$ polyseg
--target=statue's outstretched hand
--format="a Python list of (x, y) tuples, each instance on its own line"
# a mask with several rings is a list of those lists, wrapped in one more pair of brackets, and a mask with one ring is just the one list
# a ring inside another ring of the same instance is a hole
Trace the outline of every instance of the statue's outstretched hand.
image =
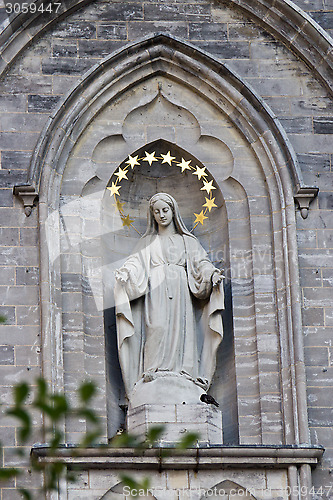
[(216, 272), (215, 270), (212, 276), (212, 281), (213, 287), (215, 287), (219, 285), (222, 281), (224, 277), (223, 273), (221, 271), (217, 270)]
[(123, 268), (122, 269), (116, 270), (115, 273), (115, 277), (117, 281), (123, 284), (127, 282), (129, 278), (129, 273), (127, 269)]

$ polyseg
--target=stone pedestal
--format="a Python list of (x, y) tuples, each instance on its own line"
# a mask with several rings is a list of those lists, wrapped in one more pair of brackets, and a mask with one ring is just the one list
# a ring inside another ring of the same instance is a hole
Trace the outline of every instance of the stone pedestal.
[(127, 426), (128, 432), (144, 438), (149, 428), (159, 425), (165, 425), (165, 430), (160, 441), (161, 446), (166, 446), (174, 444), (182, 438), (186, 432), (195, 432), (199, 434), (199, 443), (201, 446), (220, 445), (223, 443), (222, 424), (222, 416), (221, 411), (216, 408), (202, 403), (197, 404), (150, 405), (141, 405), (134, 408), (130, 406), (128, 410), (127, 421)]

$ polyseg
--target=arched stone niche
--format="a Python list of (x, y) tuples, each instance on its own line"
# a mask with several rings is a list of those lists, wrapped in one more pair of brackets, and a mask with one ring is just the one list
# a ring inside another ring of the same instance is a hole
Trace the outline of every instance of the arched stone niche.
[[(215, 208), (206, 212), (207, 219), (203, 223), (195, 224), (195, 213), (200, 213), (206, 197), (201, 190), (203, 183), (190, 169), (182, 172), (176, 161), (180, 163), (183, 158), (209, 173), (201, 162), (187, 151), (167, 141), (159, 139), (134, 152), (130, 157), (145, 158), (145, 152), (153, 153), (161, 160), (151, 165), (143, 161), (132, 170), (124, 161), (119, 167), (127, 172), (127, 179), (122, 181), (120, 195), (117, 199), (121, 204), (122, 217), (109, 190), (104, 193), (102, 208), (102, 237), (104, 280), (104, 311), (107, 347), (106, 352), (108, 377), (107, 381), (110, 424), (117, 427), (119, 423), (119, 389), (122, 395), (120, 399), (122, 404), (126, 404), (123, 394), (123, 388), (119, 378), (119, 366), (117, 360), (115, 317), (113, 304), (114, 270), (121, 265), (131, 252), (146, 229), (147, 219), (147, 202), (152, 195), (158, 192), (167, 192), (172, 194), (178, 202), (184, 222), (200, 241), (208, 253), (211, 260), (217, 267), (226, 269), (226, 309), (224, 313), (224, 339), (219, 352), (215, 380), (210, 391), (218, 397), (222, 407), (230, 410), (224, 412), (224, 432), (227, 439), (238, 442), (236, 385), (233, 344), (232, 307), (230, 290), (228, 228), (227, 216), (225, 204), (221, 191), (217, 188), (213, 191)], [(221, 142), (216, 141), (225, 155), (226, 172), (232, 169), (232, 156), (227, 147)], [(175, 159), (171, 165), (162, 163), (161, 153), (165, 155), (168, 151)], [(226, 390), (226, 384), (221, 384), (226, 368), (229, 372), (231, 388)], [(123, 225), (127, 214), (133, 221), (133, 227)], [(152, 119), (147, 117), (146, 122), (153, 126)], [(109, 185), (118, 178), (114, 175), (110, 180)], [(219, 184), (214, 180), (215, 187)], [(178, 108), (174, 111), (179, 114)], [(111, 434), (115, 431), (110, 429)]]
[[(126, 497), (124, 493), (125, 484), (123, 482), (119, 482), (114, 486), (107, 491), (100, 499), (101, 500), (122, 500)], [(151, 494), (148, 491), (145, 495), (141, 494), (140, 496), (141, 498), (145, 498), (151, 500), (156, 500), (156, 497)]]
[(213, 386), (214, 396), (237, 401), (229, 419), (236, 421), (237, 431), (231, 430), (225, 440), (245, 444), (294, 444), (308, 441), (305, 383), (301, 329), (293, 189), (303, 184), (295, 156), (280, 125), (260, 99), (225, 66), (192, 47), (168, 37), (161, 35), (143, 41), (117, 53), (92, 70), (51, 119), (42, 136), (32, 164), (30, 178), (40, 192), (41, 241), (49, 241), (41, 249), (43, 337), (43, 353), (44, 371), (53, 383), (70, 391), (83, 374), (97, 379), (100, 389), (99, 408), (107, 420), (105, 370), (105, 352), (103, 322), (104, 301), (102, 235), (105, 191), (115, 170), (133, 153), (156, 141), (165, 141), (186, 152), (207, 168), (220, 189), (225, 223), (217, 233), (224, 235), (228, 243), (228, 265), (232, 300), (233, 338), (224, 348), (235, 369), (217, 372)]
[(251, 500), (257, 500), (250, 491), (250, 488), (243, 487), (233, 481), (229, 480), (224, 480), (214, 486), (210, 488), (209, 492), (201, 497), (201, 500), (204, 500), (208, 498), (218, 499), (225, 500), (240, 500), (244, 499)]

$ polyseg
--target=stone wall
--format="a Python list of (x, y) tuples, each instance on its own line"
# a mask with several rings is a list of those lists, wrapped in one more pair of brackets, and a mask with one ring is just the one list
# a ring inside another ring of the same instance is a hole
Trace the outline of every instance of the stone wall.
[[(151, 1), (142, 2), (111, 1), (91, 3), (52, 25), (28, 46), (9, 67), (0, 82), (0, 132), (1, 166), (0, 223), (1, 264), (0, 281), (2, 294), (0, 313), (6, 315), (7, 321), (0, 331), (0, 400), (7, 405), (10, 401), (10, 387), (22, 379), (33, 382), (41, 372), (40, 350), (41, 351), (38, 272), (39, 260), (37, 207), (29, 218), (25, 216), (21, 200), (13, 196), (13, 186), (25, 183), (30, 160), (40, 134), (50, 115), (85, 72), (111, 53), (129, 43), (157, 32), (164, 32), (185, 40), (226, 63), (254, 88), (279, 119), (298, 157), (305, 182), (309, 186), (317, 185), (320, 190), (318, 198), (313, 202), (307, 220), (296, 213), (306, 361), (309, 421), (313, 444), (323, 444), (327, 449), (321, 464), (314, 473), (315, 487), (332, 486), (333, 450), (332, 420), (333, 372), (331, 338), (333, 324), (332, 251), (333, 244), (332, 161), (333, 107), (331, 98), (326, 88), (309, 67), (273, 34), (248, 17), (231, 2), (227, 5), (216, 1), (175, 2)], [(328, 0), (298, 1), (297, 5), (311, 15), (327, 32), (331, 32), (333, 10)], [(0, 429), (0, 437), (6, 448), (4, 454), (5, 460), (17, 442), (15, 422), (3, 419)], [(18, 498), (12, 482), (4, 489), (3, 499)], [(70, 348), (74, 359), (76, 347), (74, 343)], [(22, 482), (30, 481), (26, 472)], [(6, 17), (0, 8), (4, 22)]]

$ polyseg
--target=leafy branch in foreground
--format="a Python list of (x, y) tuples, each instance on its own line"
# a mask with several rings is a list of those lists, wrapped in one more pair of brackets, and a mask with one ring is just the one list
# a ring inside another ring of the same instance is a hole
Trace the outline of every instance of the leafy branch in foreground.
[[(68, 398), (62, 393), (51, 393), (47, 383), (43, 378), (38, 378), (35, 388), (24, 382), (16, 385), (13, 389), (14, 404), (11, 408), (5, 411), (6, 415), (14, 417), (19, 421), (18, 435), (20, 446), (16, 450), (17, 456), (24, 456), (26, 452), (23, 447), (30, 441), (34, 430), (32, 416), (35, 410), (43, 413), (45, 418), (45, 426), (38, 429), (43, 440), (47, 444), (49, 455), (54, 454), (59, 447), (65, 442), (64, 427), (65, 418), (73, 417), (79, 422), (85, 421), (92, 429), (85, 433), (77, 447), (87, 447), (95, 445), (100, 437), (102, 432), (98, 416), (94, 410), (89, 407), (96, 392), (95, 385), (91, 382), (85, 382), (77, 390), (79, 405), (75, 407), (71, 405)], [(71, 481), (75, 480), (73, 472), (67, 469), (65, 462), (61, 460), (57, 460), (41, 464), (32, 456), (26, 457), (33, 471), (44, 472), (44, 481), (42, 489), (43, 493), (59, 490), (59, 480), (64, 477)], [(5, 481), (19, 476), (23, 472), (18, 468), (1, 467), (0, 472), (0, 480)], [(25, 499), (29, 500), (33, 498), (32, 493), (23, 488), (18, 489)]]
[[(77, 390), (78, 406), (74, 407), (64, 393), (52, 393), (45, 379), (39, 378), (34, 387), (24, 382), (16, 385), (13, 389), (13, 397), (14, 403), (11, 408), (6, 410), (5, 414), (15, 418), (19, 421), (18, 436), (21, 446), (16, 448), (16, 454), (21, 457), (25, 457), (33, 472), (43, 473), (43, 485), (37, 494), (40, 500), (41, 494), (54, 491), (59, 492), (59, 481), (64, 478), (71, 482), (75, 481), (76, 477), (75, 473), (80, 472), (79, 468), (69, 469), (64, 459), (54, 459), (40, 462), (32, 453), (28, 458), (27, 447), (36, 429), (33, 424), (33, 415), (36, 410), (44, 414), (44, 425), (36, 428), (43, 439), (49, 457), (56, 456), (57, 450), (63, 446), (65, 442), (64, 425), (65, 419), (74, 418), (80, 425), (83, 421), (89, 426), (89, 430), (84, 433), (81, 441), (70, 451), (74, 456), (80, 449), (95, 446), (106, 447), (98, 442), (102, 435), (102, 431), (99, 419), (95, 411), (90, 406), (96, 393), (96, 386), (91, 382), (84, 382)], [(125, 432), (114, 437), (109, 446), (116, 448), (135, 448), (138, 453), (158, 446), (166, 427), (162, 426), (151, 426), (144, 440)], [(199, 436), (195, 433), (187, 433), (171, 448), (158, 448), (161, 458), (171, 454), (173, 450), (181, 450), (195, 446)], [(123, 485), (128, 487), (132, 491), (147, 491), (150, 485), (149, 478), (143, 478), (139, 483), (130, 475), (121, 473), (120, 478)], [(23, 470), (17, 467), (0, 467), (0, 481), (6, 481), (20, 476)], [(18, 490), (26, 500), (33, 500), (33, 493), (24, 488), (18, 488)]]
[[(159, 426), (152, 426), (148, 431), (145, 440), (142, 440), (138, 437), (127, 433), (123, 433), (114, 437), (111, 442), (111, 446), (119, 448), (134, 448), (139, 452), (156, 446), (164, 433), (165, 426), (161, 425)], [(160, 458), (165, 457), (177, 450), (182, 450), (194, 447), (199, 439), (199, 434), (192, 432), (187, 432), (182, 437), (172, 448), (160, 448), (159, 452)], [(127, 486), (131, 492), (136, 492), (131, 496), (136, 496), (141, 494), (141, 492), (147, 492), (150, 487), (150, 483), (149, 478), (144, 478), (139, 482), (132, 477), (126, 474), (120, 474), (120, 478), (122, 482), (123, 486)]]

